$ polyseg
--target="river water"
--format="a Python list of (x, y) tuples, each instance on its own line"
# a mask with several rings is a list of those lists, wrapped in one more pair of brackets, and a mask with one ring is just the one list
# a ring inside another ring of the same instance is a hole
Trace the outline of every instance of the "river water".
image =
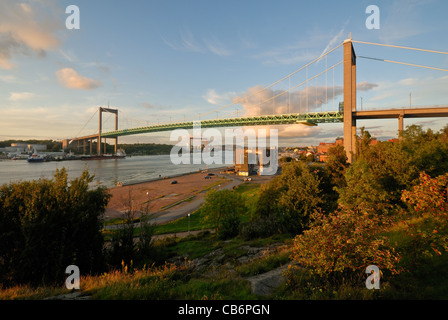
[(140, 182), (157, 179), (160, 177), (171, 176), (188, 173), (211, 168), (223, 167), (223, 165), (214, 164), (210, 165), (202, 164), (182, 164), (176, 165), (171, 162), (170, 155), (156, 155), (152, 156), (134, 156), (121, 159), (95, 160), (79, 160), (57, 161), (34, 163), (29, 163), (25, 160), (0, 160), (0, 185), (21, 180), (24, 181), (33, 180), (41, 178), (52, 178), (57, 169), (67, 168), (69, 180), (80, 176), (84, 168), (88, 169), (90, 173), (95, 175), (94, 184), (98, 186), (110, 187), (114, 186), (119, 182), (130, 184)]

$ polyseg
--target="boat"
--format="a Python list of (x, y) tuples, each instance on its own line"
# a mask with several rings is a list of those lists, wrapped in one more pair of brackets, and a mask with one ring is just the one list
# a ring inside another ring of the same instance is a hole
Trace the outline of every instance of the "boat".
[(38, 154), (37, 153), (33, 153), (35, 154), (30, 155), (27, 160), (29, 162), (43, 162), (44, 160), (44, 158)]

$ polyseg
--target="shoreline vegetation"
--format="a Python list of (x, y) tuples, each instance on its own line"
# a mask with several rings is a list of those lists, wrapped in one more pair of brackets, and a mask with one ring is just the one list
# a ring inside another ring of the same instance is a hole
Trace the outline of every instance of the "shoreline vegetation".
[[(238, 300), (409, 300), (448, 299), (448, 198), (448, 126), (437, 133), (414, 125), (404, 129), (401, 141), (370, 144), (371, 135), (362, 128), (358, 141), (355, 161), (348, 165), (342, 145), (329, 150), (329, 160), (324, 166), (303, 161), (293, 161), (282, 164), (281, 173), (265, 180), (254, 177), (253, 181), (242, 181), (233, 188), (216, 189), (212, 182), (221, 178), (216, 176), (211, 179), (209, 191), (202, 184), (186, 191), (203, 194), (203, 205), (189, 215), (161, 224), (151, 223), (152, 206), (169, 194), (159, 197), (154, 193), (151, 201), (141, 201), (139, 208), (130, 201), (121, 219), (122, 227), (105, 235), (98, 223), (110, 202), (110, 190), (89, 190), (84, 188), (90, 177), (87, 172), (69, 187), (63, 173), (58, 173), (53, 184), (47, 181), (40, 185), (30, 183), (2, 186), (0, 192), (0, 226), (2, 261), (0, 299), (65, 299), (72, 292), (64, 288), (64, 265), (84, 263), (83, 272), (80, 281), (81, 288), (72, 299), (111, 300), (177, 300), (181, 299)], [(375, 265), (380, 271), (380, 289), (370, 290), (366, 284), (366, 267)], [(77, 243), (76, 235), (61, 231), (79, 229), (84, 237), (91, 231), (89, 246), (80, 244), (62, 251), (61, 242)], [(47, 263), (30, 275), (29, 266), (16, 264), (16, 260)], [(262, 279), (271, 283), (270, 290), (260, 289)], [(70, 210), (76, 204), (67, 200), (75, 196), (78, 210)], [(67, 219), (74, 223), (84, 221), (78, 226), (64, 224)], [(166, 186), (182, 188), (182, 182)], [(50, 267), (45, 279), (40, 272)], [(102, 244), (101, 249), (91, 245), (97, 242)], [(102, 257), (99, 262), (92, 257)], [(66, 219), (58, 219), (62, 213)]]
[[(119, 149), (121, 148), (125, 150), (128, 155), (166, 155), (170, 154), (173, 145), (168, 144), (146, 143), (138, 143), (134, 144), (118, 144), (117, 147)], [(62, 150), (62, 142), (54, 140), (42, 140), (32, 139), (24, 140), (11, 139), (7, 140), (0, 141), (0, 148), (8, 147), (15, 143), (20, 144), (36, 144), (45, 145), (48, 151), (56, 152)], [(72, 146), (65, 149), (66, 152), (71, 152), (75, 154), (81, 154), (84, 147)], [(110, 144), (106, 144), (106, 153), (114, 153), (114, 145)], [(92, 149), (96, 151), (96, 141), (92, 145)]]

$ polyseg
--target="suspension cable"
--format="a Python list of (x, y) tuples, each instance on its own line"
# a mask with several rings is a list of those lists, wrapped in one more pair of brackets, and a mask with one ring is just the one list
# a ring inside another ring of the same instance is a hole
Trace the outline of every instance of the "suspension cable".
[(438, 51), (426, 49), (417, 48), (401, 46), (384, 44), (375, 43), (367, 42), (362, 41), (352, 40), (352, 42), (364, 44), (381, 46), (397, 48), (411, 50), (427, 52), (433, 53), (442, 54), (448, 55), (448, 52)]
[[(278, 97), (296, 88), (301, 86), (306, 83), (316, 78), (324, 73), (329, 71), (329, 70), (333, 69), (340, 64), (344, 62), (342, 61), (341, 61), (337, 63), (318, 74), (297, 85), (292, 87), (288, 90), (286, 90), (274, 96), (263, 101), (258, 103), (257, 105), (261, 105), (262, 104)], [(308, 105), (307, 108), (308, 110)]]
[(75, 138), (79, 137), (81, 132), (83, 131), (86, 126), (92, 119), (98, 111), (98, 108), (92, 115), (90, 118), (79, 131), (75, 136)]
[(396, 61), (384, 59), (375, 58), (363, 56), (358, 56), (356, 57), (361, 58), (373, 60), (384, 62), (400, 64), (410, 66), (429, 69), (435, 70), (448, 72), (448, 69), (445, 69), (427, 66), (414, 64), (403, 62)]

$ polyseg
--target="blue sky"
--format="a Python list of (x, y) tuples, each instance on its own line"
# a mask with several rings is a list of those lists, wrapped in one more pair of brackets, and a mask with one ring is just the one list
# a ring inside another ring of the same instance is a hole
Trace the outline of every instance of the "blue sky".
[[(21, 1), (1, 0), (0, 8), (0, 140), (16, 138), (61, 139), (93, 133), (97, 127), (97, 114), (88, 122), (100, 105), (120, 109), (120, 128), (187, 119), (200, 119), (222, 117), (234, 113), (238, 115), (286, 111), (285, 101), (279, 100), (269, 104), (261, 101), (270, 95), (298, 84), (306, 78), (305, 70), (271, 88), (261, 96), (215, 112), (219, 107), (231, 104), (233, 100), (275, 82), (340, 44), (351, 34), (354, 40), (423, 48), (448, 52), (446, 11), (448, 3), (442, 0), (349, 1), (247, 0), (234, 1), (172, 0), (157, 1), (145, 0), (122, 1), (114, 0), (65, 1), (37, 0)], [(362, 104), (363, 110), (408, 106), (411, 100), (412, 106), (447, 105), (448, 72), (410, 67), (358, 58), (357, 81), (365, 90), (358, 90), (358, 110)], [(434, 54), (355, 44), (356, 55), (400, 61), (448, 69), (448, 55)], [(333, 140), (342, 134), (342, 124), (328, 124), (317, 127), (289, 126), (278, 127), (282, 145), (306, 145)], [(338, 92), (342, 79), (342, 64), (327, 73), (309, 84), (316, 97), (331, 96), (327, 102), (308, 106), (308, 110), (333, 110), (342, 97)], [(362, 121), (362, 124), (380, 139), (395, 137), (397, 128), (396, 121)], [(309, 78), (343, 59), (341, 47), (307, 70)], [(65, 7), (76, 4), (80, 10), (80, 30), (65, 29)], [(380, 30), (366, 29), (366, 7), (373, 4), (380, 8)], [(169, 134), (155, 133), (124, 138), (121, 142), (169, 142)], [(445, 119), (418, 119), (404, 124), (418, 123), (437, 130), (447, 124)], [(113, 120), (105, 115), (105, 130), (113, 129)], [(288, 104), (289, 112), (299, 112), (300, 105)]]

